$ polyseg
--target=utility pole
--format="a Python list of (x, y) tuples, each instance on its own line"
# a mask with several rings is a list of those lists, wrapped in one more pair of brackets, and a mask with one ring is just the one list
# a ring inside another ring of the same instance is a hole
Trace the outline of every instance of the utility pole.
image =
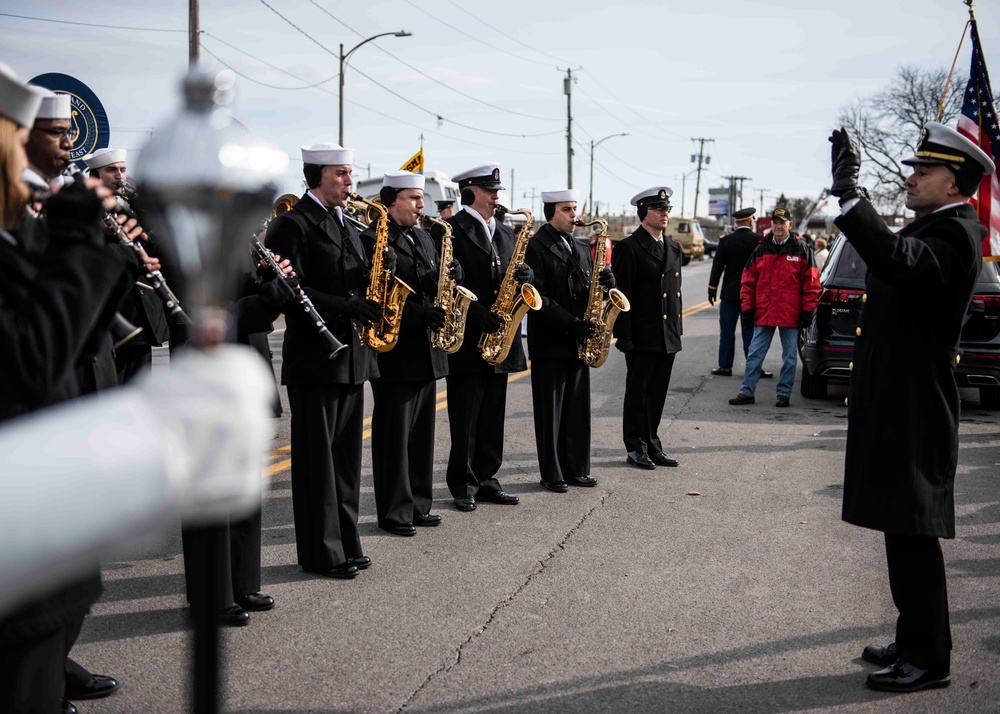
[(708, 166), (711, 157), (704, 154), (704, 147), (705, 143), (715, 142), (714, 138), (709, 138), (699, 137), (697, 138), (692, 138), (692, 142), (698, 142), (699, 146), (698, 155), (691, 155), (691, 163), (697, 162), (697, 174), (693, 217), (697, 219), (697, 207), (700, 190), (700, 181), (702, 168), (703, 164)]
[(771, 189), (765, 188), (760, 188), (759, 191), (760, 202), (760, 206), (759, 210), (763, 215), (764, 209), (764, 192)]
[[(743, 185), (744, 181), (753, 181), (749, 177), (741, 176), (733, 176), (729, 177), (723, 177), (731, 180), (730, 189), (730, 213), (738, 210), (737, 205), (737, 199), (740, 207), (742, 207), (743, 199)], [(736, 190), (736, 182), (739, 182), (739, 188)]]
[(743, 187), (744, 181), (749, 181), (753, 182), (751, 178), (741, 176), (736, 178), (740, 181), (739, 194), (739, 202), (741, 208), (743, 204)]
[(566, 77), (564, 80), (564, 93), (567, 99), (567, 131), (566, 135), (567, 141), (567, 188), (573, 188), (573, 180), (572, 159), (573, 155), (572, 138), (571, 90), (574, 79), (572, 75), (572, 69), (566, 68)]
[(532, 187), (530, 195), (529, 192), (524, 192), (522, 197), (527, 198), (530, 196), (531, 200), (530, 209), (534, 215), (536, 213), (535, 208), (535, 204), (537, 192), (535, 187)]
[(510, 207), (513, 211), (515, 208), (513, 200), (516, 195), (514, 191), (514, 186), (515, 170), (513, 167), (510, 169), (511, 177), (510, 183), (511, 183), (509, 195), (511, 199), (510, 201), (511, 205)]
[(194, 68), (199, 61), (200, 53), (200, 45), (199, 0), (189, 0), (189, 67)]

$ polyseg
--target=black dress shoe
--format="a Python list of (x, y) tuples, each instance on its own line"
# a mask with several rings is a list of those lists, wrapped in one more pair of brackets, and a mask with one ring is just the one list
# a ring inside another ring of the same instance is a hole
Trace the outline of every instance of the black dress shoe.
[(519, 499), (516, 495), (510, 494), (501, 490), (496, 492), (480, 493), (480, 500), (484, 500), (493, 503), (503, 505), (516, 505), (519, 503)]
[(541, 480), (541, 486), (550, 491), (560, 493), (564, 493), (568, 491), (568, 486), (566, 481), (552, 481), (552, 482)]
[(223, 626), (240, 627), (248, 625), (250, 620), (250, 614), (244, 609), (237, 604), (233, 604), (217, 612), (216, 617), (216, 623)]
[(360, 571), (369, 568), (372, 564), (371, 558), (364, 556), (354, 558), (350, 558), (346, 561), (348, 565), (353, 566)]
[(790, 397), (786, 395), (777, 395), (775, 407), (779, 407), (786, 408), (790, 406)]
[(468, 512), (476, 510), (476, 503), (474, 497), (460, 497), (454, 499), (454, 505), (457, 510)]
[(432, 513), (428, 513), (426, 514), (418, 514), (414, 516), (414, 520), (413, 522), (414, 526), (423, 527), (436, 527), (443, 521), (440, 515)]
[(638, 451), (633, 451), (627, 453), (627, 463), (641, 469), (648, 470), (652, 470), (656, 467), (647, 455)]
[(63, 710), (64, 714), (78, 714), (78, 708), (70, 701), (64, 700), (63, 704), (64, 706)]
[(950, 686), (950, 671), (946, 669), (938, 670), (925, 670), (904, 662), (898, 661), (896, 663), (884, 669), (869, 674), (866, 679), (866, 685), (870, 688), (876, 690), (901, 693), (918, 691), (930, 688), (941, 688)]
[(569, 485), (581, 487), (593, 487), (597, 485), (597, 480), (589, 476), (581, 476), (577, 477), (573, 477), (567, 478), (566, 483)]
[(732, 368), (724, 368), (718, 367), (711, 370), (711, 374), (717, 376), (732, 376)]
[(342, 579), (350, 579), (356, 577), (359, 571), (357, 567), (347, 561), (328, 569), (304, 569), (305, 571), (331, 578)]
[(259, 593), (253, 593), (238, 595), (235, 598), (237, 604), (245, 610), (253, 612), (256, 611), (267, 611), (273, 609), (274, 605), (274, 601), (273, 597), (257, 592)]
[(380, 529), (398, 536), (409, 537), (415, 536), (416, 532), (416, 529), (412, 523), (408, 523), (404, 524), (398, 525), (378, 524)]
[(768, 371), (764, 371), (762, 370), (761, 374), (761, 378), (768, 379), (770, 379), (774, 377), (774, 376), (773, 372)]
[(747, 395), (741, 392), (734, 398), (729, 400), (729, 405), (750, 405), (755, 403), (755, 399), (753, 395)]
[(667, 456), (662, 452), (650, 454), (649, 457), (656, 466), (676, 467), (680, 464), (678, 461)]
[(865, 646), (860, 657), (870, 663), (883, 667), (887, 667), (896, 663), (899, 659), (895, 642), (886, 646), (872, 645)]
[(85, 682), (81, 682), (67, 678), (65, 686), (65, 697), (68, 701), (72, 699), (81, 700), (96, 699), (106, 697), (113, 693), (118, 687), (116, 680), (110, 676), (91, 674), (89, 679)]

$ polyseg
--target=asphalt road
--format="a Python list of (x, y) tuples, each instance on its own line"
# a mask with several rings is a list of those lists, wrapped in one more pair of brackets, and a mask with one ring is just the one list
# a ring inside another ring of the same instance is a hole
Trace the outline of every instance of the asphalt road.
[[(776, 409), (771, 398), (774, 382), (761, 382), (755, 407), (729, 407), (740, 378), (712, 378), (717, 342), (717, 310), (704, 303), (709, 263), (685, 267), (685, 346), (677, 359), (660, 435), (681, 467), (642, 472), (625, 465), (620, 422), (625, 365), (617, 351), (593, 376), (593, 470), (599, 486), (555, 495), (539, 488), (528, 378), (514, 378), (509, 389), (503, 485), (522, 498), (518, 507), (483, 504), (472, 514), (453, 510), (444, 481), (448, 444), (446, 410), (437, 411), (436, 508), (445, 522), (406, 539), (377, 530), (366, 441), (360, 521), (365, 549), (375, 564), (353, 581), (332, 581), (302, 573), (295, 563), (287, 447), (287, 418), (278, 422), (264, 511), (263, 588), (278, 601), (273, 612), (254, 614), (250, 627), (225, 631), (228, 660), (224, 700), (230, 712), (730, 712), (994, 712), (1000, 710), (1000, 493), (997, 473), (1000, 414), (980, 410), (974, 390), (964, 395), (957, 493), (958, 538), (945, 542), (954, 640), (953, 683), (949, 689), (895, 696), (866, 690), (862, 679), (873, 668), (858, 657), (865, 643), (892, 641), (895, 613), (888, 591), (881, 535), (843, 524), (839, 517), (846, 425), (845, 390), (834, 388), (827, 400), (804, 400), (795, 388), (790, 409)], [(174, 527), (153, 543), (131, 544), (105, 566), (106, 592), (85, 625), (74, 655), (93, 670), (118, 676), (122, 689), (107, 700), (78, 703), (82, 712), (185, 712), (189, 648), (179, 531)], [(764, 366), (777, 372), (781, 349), (776, 343)]]

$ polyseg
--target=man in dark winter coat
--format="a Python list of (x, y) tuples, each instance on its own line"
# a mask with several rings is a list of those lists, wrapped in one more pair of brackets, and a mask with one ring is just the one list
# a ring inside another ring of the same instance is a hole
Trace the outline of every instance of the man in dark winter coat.
[(984, 175), (994, 171), (993, 162), (978, 147), (953, 130), (935, 122), (926, 125), (915, 155), (903, 162), (914, 168), (906, 183), (906, 204), (918, 217), (897, 235), (888, 229), (858, 184), (861, 153), (845, 129), (832, 133), (833, 195), (840, 197), (842, 214), (835, 222), (868, 265), (866, 292), (855, 344), (848, 405), (849, 424), (845, 468), (843, 519), (849, 523), (884, 532), (890, 588), (898, 613), (895, 642), (886, 646), (866, 646), (862, 658), (886, 668), (868, 675), (867, 686), (884, 691), (905, 692), (949, 685), (951, 641), (944, 562), (938, 538), (954, 538), (954, 483), (957, 460), (960, 399), (954, 373), (963, 322), (981, 266), (981, 243), (985, 232), (969, 202)]

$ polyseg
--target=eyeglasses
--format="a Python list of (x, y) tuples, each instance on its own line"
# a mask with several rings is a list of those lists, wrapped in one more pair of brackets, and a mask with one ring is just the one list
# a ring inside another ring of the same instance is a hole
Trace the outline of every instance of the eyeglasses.
[(75, 141), (78, 135), (78, 131), (70, 128), (38, 128), (37, 130), (54, 137), (60, 142), (65, 138), (69, 138), (70, 141)]

